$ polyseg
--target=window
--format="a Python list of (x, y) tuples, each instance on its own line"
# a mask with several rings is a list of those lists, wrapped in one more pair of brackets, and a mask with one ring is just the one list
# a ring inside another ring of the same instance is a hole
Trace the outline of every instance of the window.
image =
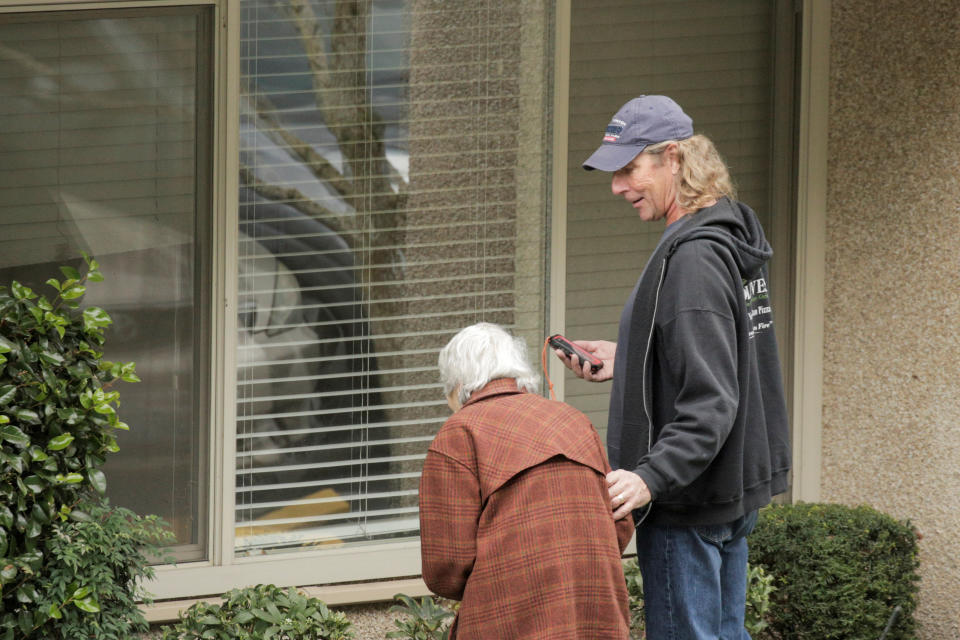
[(0, 14), (0, 36), (4, 63), (0, 88), (0, 283), (16, 279), (42, 292), (45, 280), (59, 275), (59, 265), (80, 265), (83, 250), (99, 260), (107, 282), (91, 285), (84, 302), (106, 308), (115, 322), (108, 334), (106, 359), (136, 362), (142, 383), (121, 388), (123, 418), (132, 430), (118, 435), (121, 453), (107, 461), (108, 494), (113, 503), (166, 518), (176, 533), (181, 559), (203, 558), (206, 544), (207, 445), (208, 431), (206, 378), (209, 367), (209, 192), (209, 124), (201, 114), (209, 112), (209, 78), (197, 70), (210, 67), (209, 15), (197, 9)]
[[(693, 119), (695, 131), (709, 135), (728, 164), (742, 200), (756, 211), (776, 252), (771, 271), (781, 353), (786, 374), (790, 369), (791, 274), (793, 202), (793, 50), (793, 3), (753, 0), (719, 3), (690, 0), (667, 2), (660, 0), (612, 0), (600, 6), (581, 1), (572, 4), (572, 25), (568, 172), (568, 238), (577, 238), (576, 244), (568, 241), (566, 330), (568, 337), (615, 340), (622, 307), (663, 231), (663, 225), (641, 223), (623, 202), (610, 194), (610, 174), (583, 171), (581, 164), (598, 146), (609, 118), (629, 99), (642, 94), (666, 94), (675, 99)], [(597, 426), (606, 427), (610, 389), (566, 376), (566, 399), (589, 415)]]
[[(418, 535), (417, 487), (422, 460), (430, 441), (449, 413), (436, 374), (437, 352), (459, 328), (478, 321), (500, 322), (530, 336), (533, 350), (543, 335), (544, 215), (541, 184), (534, 186), (540, 205), (520, 210), (531, 195), (518, 193), (520, 161), (546, 165), (542, 144), (519, 146), (524, 91), (545, 97), (542, 78), (524, 90), (520, 33), (524, 18), (518, 6), (491, 1), (465, 4), (379, 0), (365, 3), (243, 1), (239, 237), (239, 306), (236, 492), (236, 552), (243, 557), (324, 544), (351, 544)], [(529, 124), (542, 139), (544, 119), (540, 111)], [(544, 74), (543, 50), (532, 66)]]
[(243, 582), (333, 583), (417, 573), (418, 481), (427, 446), (449, 413), (435, 372), (438, 350), (462, 327), (481, 320), (506, 324), (537, 350), (544, 335), (550, 122), (551, 2), (530, 10), (497, 0), (461, 4), (418, 0), (240, 0), (199, 0), (205, 7), (142, 7), (0, 14), (0, 53), (16, 55), (0, 75), (0, 226), (0, 277), (38, 285), (86, 251), (101, 261), (108, 283), (90, 289), (90, 300), (114, 315), (108, 358), (137, 361), (142, 384), (123, 387), (122, 415), (132, 428), (107, 472), (113, 502), (170, 520), (178, 534), (180, 560), (203, 560), (163, 569), (152, 591), (160, 598), (220, 593)]

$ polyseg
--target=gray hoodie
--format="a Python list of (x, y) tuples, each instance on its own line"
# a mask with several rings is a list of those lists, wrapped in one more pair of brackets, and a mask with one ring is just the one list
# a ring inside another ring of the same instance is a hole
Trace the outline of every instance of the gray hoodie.
[[(654, 497), (647, 521), (656, 524), (693, 525), (726, 523), (768, 503), (773, 495), (786, 490), (790, 464), (789, 433), (765, 267), (772, 253), (754, 212), (748, 206), (725, 199), (674, 224), (683, 225), (657, 246), (625, 311), (618, 341), (608, 427), (608, 452), (612, 468), (628, 468), (642, 477)], [(635, 513), (638, 523), (648, 514)]]

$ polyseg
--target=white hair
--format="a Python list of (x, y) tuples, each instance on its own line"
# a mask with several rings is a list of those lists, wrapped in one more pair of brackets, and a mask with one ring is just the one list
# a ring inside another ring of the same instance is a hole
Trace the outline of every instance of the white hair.
[(539, 376), (535, 374), (527, 358), (527, 345), (522, 338), (512, 336), (500, 326), (492, 323), (477, 323), (459, 331), (440, 352), (438, 360), (440, 376), (445, 395), (449, 397), (452, 392), (459, 387), (458, 397), (461, 403), (466, 403), (473, 392), (483, 388), (490, 381), (501, 378), (514, 378), (521, 391), (536, 392), (539, 384)]

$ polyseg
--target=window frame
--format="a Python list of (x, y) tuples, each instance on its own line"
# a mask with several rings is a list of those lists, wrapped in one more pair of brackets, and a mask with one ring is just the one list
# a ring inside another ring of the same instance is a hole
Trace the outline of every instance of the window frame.
[[(777, 23), (781, 38), (794, 51), (777, 50), (776, 70), (781, 73), (795, 61), (796, 78), (776, 77), (775, 98), (792, 91), (793, 114), (778, 114), (773, 133), (774, 143), (790, 152), (791, 158), (778, 158), (772, 171), (778, 184), (785, 186), (783, 193), (776, 194), (777, 205), (793, 212), (793, 216), (769, 231), (779, 246), (788, 246), (776, 258), (780, 268), (777, 288), (790, 292), (784, 316), (792, 326), (778, 338), (787, 375), (785, 379), (792, 430), (792, 478), (788, 501), (819, 501), (821, 493), (821, 456), (827, 169), (831, 0), (801, 0), (777, 3)], [(555, 33), (557, 45), (554, 96), (555, 115), (553, 153), (553, 212), (550, 247), (550, 332), (565, 330), (567, 154), (566, 120), (569, 101), (569, 45), (571, 38), (571, 0), (557, 0)], [(563, 401), (565, 368), (555, 360), (549, 370), (557, 397)], [(793, 36), (781, 30), (796, 27)]]
[[(64, 0), (56, 3), (46, 0), (0, 0), (0, 13), (28, 13), (78, 11), (107, 11), (180, 7), (213, 7), (212, 26), (213, 68), (201, 72), (213, 80), (211, 144), (206, 158), (198, 156), (198, 164), (206, 160), (206, 167), (199, 167), (198, 180), (209, 179), (203, 194), (210, 199), (211, 217), (211, 243), (208, 268), (211, 305), (208, 316), (202, 320), (210, 327), (212, 336), (233, 336), (236, 330), (236, 273), (227, 266), (236, 262), (237, 161), (231, 157), (230, 150), (236, 150), (236, 101), (230, 101), (231, 83), (239, 90), (239, 44), (237, 34), (230, 38), (229, 17), (230, 0), (156, 0), (91, 2), (83, 0)], [(204, 593), (179, 576), (190, 577), (195, 570), (229, 563), (232, 558), (232, 486), (233, 466), (233, 359), (234, 341), (213, 339), (211, 344), (209, 366), (200, 388), (209, 390), (206, 407), (209, 423), (208, 440), (205, 444), (207, 471), (207, 494), (203, 502), (207, 518), (206, 535), (207, 560), (185, 562), (175, 567), (158, 566), (158, 581), (149, 588), (158, 597), (174, 597)], [(237, 51), (231, 70), (230, 46)], [(238, 21), (233, 33), (239, 34)]]
[[(223, 280), (217, 273), (219, 264), (217, 254), (222, 250), (216, 234), (222, 223), (223, 207), (214, 205), (221, 191), (215, 181), (223, 171), (220, 167), (224, 155), (218, 149), (216, 139), (223, 136), (215, 129), (223, 129), (217, 119), (222, 110), (225, 95), (218, 87), (209, 99), (200, 99), (197, 104), (197, 120), (206, 119), (203, 131), (207, 136), (196, 158), (197, 203), (205, 200), (211, 216), (205, 220), (198, 220), (198, 240), (207, 244), (204, 252), (206, 264), (202, 265), (195, 277), (200, 285), (208, 288), (208, 292), (200, 293), (201, 298), (210, 302), (206, 317), (196, 319), (199, 327), (211, 327), (214, 336), (222, 313), (215, 301), (224, 299)], [(0, 14), (86, 13), (83, 17), (97, 18), (96, 12), (107, 12), (111, 15), (128, 16), (136, 9), (164, 9), (182, 7), (201, 8), (214, 6), (214, 15), (209, 24), (211, 31), (205, 35), (210, 38), (212, 69), (200, 69), (200, 81), (220, 77), (221, 54), (218, 46), (221, 35), (221, 0), (166, 0), (114, 1), (64, 0), (57, 2), (46, 0), (0, 0)], [(206, 517), (199, 542), (185, 544), (184, 548), (195, 551), (206, 549), (208, 557), (214, 552), (214, 531), (222, 527), (214, 504), (216, 493), (222, 489), (213, 470), (216, 438), (213, 432), (219, 424), (217, 402), (214, 398), (223, 369), (216, 361), (219, 344), (214, 341), (211, 350), (201, 358), (206, 370), (198, 372), (197, 390), (200, 395), (201, 415), (208, 425), (207, 438), (200, 443), (202, 460), (207, 470), (203, 480), (205, 493), (199, 497), (200, 513)], [(191, 561), (182, 564), (208, 564), (207, 560)]]
[(0, 12), (28, 12), (130, 10), (163, 7), (212, 7), (213, 69), (206, 73), (213, 81), (211, 148), (208, 194), (211, 200), (210, 295), (211, 307), (207, 323), (211, 330), (210, 365), (204, 385), (208, 390), (208, 474), (206, 560), (156, 566), (156, 580), (147, 587), (155, 600), (178, 599), (220, 593), (244, 584), (271, 583), (280, 586), (325, 585), (378, 581), (349, 588), (333, 587), (333, 592), (346, 594), (329, 601), (364, 601), (382, 598), (383, 586), (398, 578), (417, 578), (405, 581), (403, 591), (413, 596), (430, 593), (419, 577), (421, 569), (419, 539), (377, 542), (342, 547), (246, 558), (235, 556), (236, 390), (237, 386), (239, 218), (239, 176), (241, 59), (241, 7), (237, 0), (0, 0)]
[(792, 500), (814, 502), (820, 499), (822, 458), (821, 454), (825, 275), (828, 140), (829, 122), (829, 86), (831, 15), (831, 0), (803, 0), (800, 19), (800, 52), (797, 108), (799, 112), (797, 150), (797, 216), (795, 230), (794, 312), (792, 381), (793, 467)]
[[(209, 409), (207, 560), (157, 567), (157, 579), (147, 587), (157, 600), (221, 593), (242, 584), (268, 582), (284, 586), (372, 581), (337, 602), (361, 602), (382, 591), (382, 582), (420, 574), (419, 540), (379, 543), (284, 555), (234, 559), (235, 420), (238, 275), (239, 135), (240, 49), (240, 3), (230, 0), (0, 0), (0, 12), (82, 11), (187, 6), (213, 6), (213, 58), (212, 145), (209, 194), (212, 200), (211, 309), (208, 321), (213, 336), (208, 377)], [(819, 498), (822, 365), (828, 75), (830, 32), (830, 2), (802, 1), (800, 84), (796, 102), (799, 114), (797, 213), (795, 241), (793, 367), (794, 499), (813, 500)], [(563, 330), (565, 278), (566, 108), (569, 92), (570, 0), (557, 0), (551, 27), (554, 39), (552, 165), (548, 178), (551, 219), (548, 229), (549, 327)], [(552, 360), (550, 371), (559, 397), (563, 398), (562, 371), (558, 362)], [(420, 580), (404, 589), (411, 596), (428, 593)]]

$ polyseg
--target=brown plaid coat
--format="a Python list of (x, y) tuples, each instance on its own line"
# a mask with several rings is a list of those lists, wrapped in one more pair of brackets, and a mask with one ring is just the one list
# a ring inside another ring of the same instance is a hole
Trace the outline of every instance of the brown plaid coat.
[(571, 406), (519, 391), (513, 379), (497, 379), (473, 394), (466, 405), (447, 420), (428, 450), (420, 486), (420, 512), (423, 579), (437, 595), (463, 601), (450, 636), (459, 640), (576, 639), (628, 639), (629, 609), (620, 555), (634, 532), (631, 518), (614, 523), (605, 478), (609, 466), (597, 433), (586, 417)]

